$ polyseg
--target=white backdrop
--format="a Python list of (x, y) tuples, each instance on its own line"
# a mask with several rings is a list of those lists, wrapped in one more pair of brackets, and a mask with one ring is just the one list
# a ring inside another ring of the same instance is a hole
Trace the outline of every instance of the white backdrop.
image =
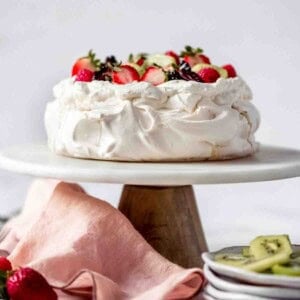
[[(128, 53), (144, 51), (151, 52), (173, 49), (178, 52), (185, 44), (203, 47), (216, 64), (232, 63), (249, 84), (254, 94), (254, 101), (262, 114), (262, 123), (257, 136), (260, 142), (289, 146), (300, 149), (300, 104), (299, 93), (300, 43), (300, 1), (250, 0), (168, 1), (127, 1), (91, 1), (86, 0), (26, 1), (11, 0), (0, 2), (0, 91), (1, 98), (0, 121), (0, 148), (13, 144), (46, 140), (43, 124), (43, 114), (46, 102), (52, 100), (52, 86), (69, 74), (74, 60), (92, 48), (102, 57), (111, 54), (126, 58)], [(246, 184), (195, 186), (204, 229), (211, 249), (233, 244), (247, 243), (255, 235), (269, 233), (289, 233), (294, 242), (300, 243), (300, 203), (299, 178), (287, 180)], [(24, 194), (32, 178), (0, 171), (0, 213), (4, 214), (18, 208), (24, 200)], [(116, 204), (121, 190), (120, 185), (88, 184), (87, 188), (91, 193)]]

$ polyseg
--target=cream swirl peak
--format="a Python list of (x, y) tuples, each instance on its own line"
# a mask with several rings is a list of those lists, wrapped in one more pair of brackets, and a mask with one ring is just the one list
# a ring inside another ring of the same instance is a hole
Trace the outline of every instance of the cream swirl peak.
[(172, 80), (157, 85), (147, 82), (133, 82), (122, 85), (100, 80), (94, 80), (90, 82), (79, 82), (75, 76), (63, 80), (54, 87), (54, 101), (48, 103), (45, 116), (45, 123), (48, 136), (49, 147), (56, 153), (68, 156), (104, 160), (143, 161), (219, 160), (246, 156), (251, 154), (258, 148), (253, 135), (259, 126), (259, 113), (251, 102), (252, 94), (248, 86), (240, 77), (228, 78), (219, 78), (213, 83), (209, 83), (181, 80)]

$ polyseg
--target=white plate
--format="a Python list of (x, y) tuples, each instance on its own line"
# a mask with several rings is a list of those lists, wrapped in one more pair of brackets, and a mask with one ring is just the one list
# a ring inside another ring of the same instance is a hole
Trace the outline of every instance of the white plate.
[(279, 298), (272, 298), (256, 296), (243, 294), (241, 293), (237, 293), (227, 292), (219, 290), (210, 284), (208, 284), (204, 289), (204, 293), (208, 294), (208, 295), (213, 297), (217, 300), (276, 300)]
[[(213, 260), (216, 254), (229, 253), (241, 253), (243, 246), (238, 246), (234, 247), (225, 248), (216, 252), (206, 252), (202, 254), (202, 259), (209, 267), (211, 269), (218, 274), (219, 274), (242, 281), (254, 284), (265, 285), (273, 285), (289, 287), (294, 288), (300, 288), (300, 277), (293, 277), (281, 275), (277, 275), (258, 273), (252, 272), (238, 268), (221, 264)], [(294, 245), (293, 247), (295, 251), (300, 251), (300, 245)]]
[(279, 287), (267, 286), (256, 286), (244, 284), (227, 279), (223, 277), (218, 277), (209, 269), (208, 265), (204, 265), (204, 273), (207, 280), (216, 288), (220, 290), (225, 291), (236, 293), (240, 293), (259, 296), (275, 298), (286, 299), (300, 299), (300, 289)]

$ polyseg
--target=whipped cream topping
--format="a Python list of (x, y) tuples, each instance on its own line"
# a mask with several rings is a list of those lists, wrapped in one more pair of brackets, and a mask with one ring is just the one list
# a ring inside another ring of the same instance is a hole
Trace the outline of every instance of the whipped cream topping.
[(249, 155), (258, 149), (254, 139), (254, 134), (259, 125), (260, 119), (258, 111), (250, 101), (252, 97), (251, 91), (245, 82), (239, 77), (225, 79), (220, 78), (214, 83), (202, 83), (180, 80), (169, 81), (157, 86), (144, 82), (135, 82), (123, 85), (119, 85), (104, 81), (78, 82), (73, 78), (64, 79), (54, 87), (54, 101), (48, 103), (45, 115), (45, 122), (49, 146), (56, 153), (68, 156), (86, 158), (109, 160), (142, 161), (225, 159)]

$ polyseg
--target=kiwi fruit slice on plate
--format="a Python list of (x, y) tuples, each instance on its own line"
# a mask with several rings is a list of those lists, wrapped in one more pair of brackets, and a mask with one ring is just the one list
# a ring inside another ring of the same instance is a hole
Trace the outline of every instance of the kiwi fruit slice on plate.
[(283, 264), (277, 264), (273, 266), (272, 267), (272, 273), (275, 274), (279, 275), (296, 276), (300, 276), (300, 262), (296, 262), (290, 261), (290, 262)]
[(272, 235), (270, 236), (259, 236), (250, 242), (250, 251), (252, 255), (253, 255), (255, 259), (263, 259), (267, 257), (271, 257), (276, 255), (279, 256), (281, 255), (286, 257), (287, 261), (288, 260), (293, 251), (292, 248), (288, 235)]
[(242, 255), (245, 257), (251, 257), (250, 251), (250, 247), (244, 247), (242, 250)]
[(218, 262), (224, 264), (232, 266), (241, 267), (243, 267), (249, 260), (250, 259), (246, 257), (241, 254), (228, 253), (226, 254), (219, 254), (215, 255), (214, 259)]
[[(215, 256), (215, 261), (224, 264), (245, 269), (246, 270), (257, 272), (266, 272), (272, 269), (273, 266), (283, 266), (290, 261), (290, 257), (293, 252), (292, 247), (288, 235), (272, 235), (268, 236), (260, 236), (251, 241), (249, 247), (244, 247), (240, 254), (219, 254)], [(278, 271), (278, 267), (274, 268)], [(299, 261), (300, 259), (300, 253), (299, 255)]]
[(293, 252), (295, 253), (291, 254), (290, 259), (287, 263), (283, 264), (277, 264), (273, 266), (272, 267), (272, 272), (277, 275), (297, 276), (300, 276), (300, 252)]

